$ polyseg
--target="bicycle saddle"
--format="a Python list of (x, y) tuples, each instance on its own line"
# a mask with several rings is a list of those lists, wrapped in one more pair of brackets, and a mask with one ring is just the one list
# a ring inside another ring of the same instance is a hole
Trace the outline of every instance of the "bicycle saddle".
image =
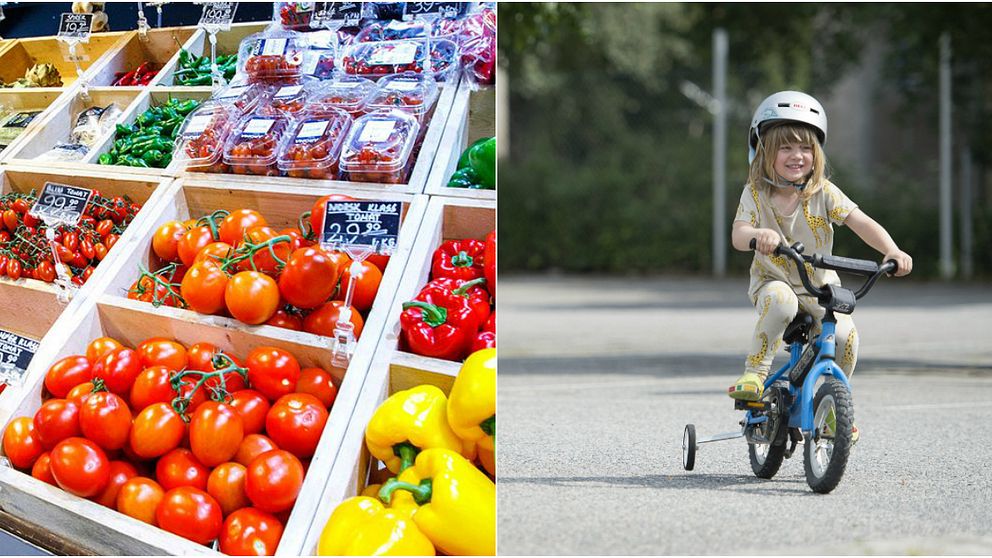
[(800, 311), (795, 318), (787, 327), (783, 335), (784, 342), (788, 345), (797, 342), (806, 343), (809, 339), (808, 333), (812, 329), (813, 321), (813, 317), (808, 313)]

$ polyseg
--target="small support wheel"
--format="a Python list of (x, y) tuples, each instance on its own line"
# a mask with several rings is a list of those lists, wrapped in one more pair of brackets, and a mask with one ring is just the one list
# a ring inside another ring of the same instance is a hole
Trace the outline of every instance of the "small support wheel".
[(683, 465), (685, 470), (690, 471), (694, 469), (695, 457), (697, 447), (696, 442), (696, 432), (693, 424), (687, 424), (685, 428), (682, 447), (683, 453)]

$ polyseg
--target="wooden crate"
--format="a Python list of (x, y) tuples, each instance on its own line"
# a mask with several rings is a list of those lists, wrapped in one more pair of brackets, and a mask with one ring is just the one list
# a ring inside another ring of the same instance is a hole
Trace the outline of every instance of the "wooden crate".
[[(241, 41), (249, 35), (262, 31), (271, 22), (249, 22), (233, 24), (229, 31), (217, 33), (216, 56), (237, 54)], [(202, 30), (196, 30), (182, 46), (193, 56), (210, 55), (210, 44), (208, 34)], [(178, 56), (174, 56), (156, 77), (156, 84), (169, 87), (176, 86), (174, 79), (175, 73), (178, 69)], [(205, 86), (204, 89), (211, 90), (211, 86)]]
[[(38, 88), (63, 90), (71, 86), (80, 78), (74, 63), (67, 60), (68, 52), (66, 45), (53, 36), (41, 37), (17, 39), (15, 43), (0, 53), (0, 79), (10, 82), (22, 77), (29, 68), (38, 63), (52, 63), (58, 70), (62, 78), (63, 88)], [(91, 35), (88, 43), (82, 43), (76, 46), (77, 55), (81, 58), (79, 65), (85, 76), (92, 75), (91, 69), (97, 72), (106, 59), (102, 58), (106, 53), (115, 52), (135, 31), (99, 33)]]
[(0, 106), (5, 106), (12, 110), (21, 111), (36, 110), (41, 111), (25, 128), (23, 132), (8, 145), (0, 154), (0, 161), (9, 161), (22, 145), (43, 129), (50, 112), (62, 104), (66, 91), (73, 91), (75, 87), (64, 90), (60, 88), (26, 88), (24, 89), (0, 89)]
[[(111, 86), (117, 78), (115, 73), (132, 71), (145, 61), (150, 61), (161, 70), (148, 85), (154, 87), (162, 80), (165, 67), (174, 67), (178, 60), (179, 49), (197, 32), (197, 28), (193, 26), (154, 29), (150, 29), (144, 36), (136, 32), (128, 36), (108, 57), (88, 78), (91, 87)], [(141, 90), (146, 86), (124, 86), (129, 89)]]
[(345, 499), (360, 494), (367, 484), (370, 476), (376, 476), (375, 460), (371, 458), (364, 441), (364, 432), (376, 408), (392, 394), (421, 384), (435, 385), (448, 394), (462, 363), (424, 357), (402, 351), (399, 346), (401, 304), (415, 297), (428, 280), (434, 250), (444, 241), (465, 238), (483, 239), (495, 226), (495, 202), (479, 200), (432, 197), (400, 284), (393, 299), (383, 334), (343, 441), (340, 452), (329, 477), (302, 548), (302, 554), (315, 554), (321, 531), (335, 508)]
[(495, 136), (495, 88), (484, 88), (473, 91), (468, 82), (463, 79), (456, 96), (451, 111), (431, 173), (428, 179), (425, 194), (484, 200), (496, 200), (496, 190), (481, 190), (447, 187), (448, 180), (455, 171), (461, 154), (471, 143), (481, 138)]

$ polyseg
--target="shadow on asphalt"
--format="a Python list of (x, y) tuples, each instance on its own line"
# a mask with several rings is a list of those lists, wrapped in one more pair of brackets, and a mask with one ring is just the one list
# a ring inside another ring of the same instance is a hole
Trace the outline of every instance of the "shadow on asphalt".
[[(590, 477), (500, 477), (498, 483), (504, 484), (536, 485), (558, 487), (606, 486), (624, 488), (683, 489), (728, 489), (737, 492), (760, 494), (778, 493), (785, 494), (811, 494), (805, 483), (805, 479), (800, 477), (782, 477), (772, 480), (765, 480), (750, 476), (719, 474), (687, 473), (683, 475), (647, 475), (627, 477), (594, 476)], [(787, 483), (788, 487), (780, 486)]]

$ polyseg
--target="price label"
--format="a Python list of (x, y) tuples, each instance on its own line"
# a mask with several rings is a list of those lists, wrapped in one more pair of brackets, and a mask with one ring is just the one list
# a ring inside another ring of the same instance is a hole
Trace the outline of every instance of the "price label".
[(366, 246), (380, 254), (391, 254), (396, 246), (402, 207), (400, 202), (367, 201), (363, 202), (337, 202), (329, 201), (326, 205), (324, 224), (321, 239), (321, 246), (327, 250), (349, 246)]
[(361, 2), (318, 2), (316, 6), (314, 14), (311, 20), (311, 27), (322, 27), (331, 26), (335, 24), (346, 27), (353, 27), (359, 24), (363, 7)]
[(293, 97), (299, 94), (303, 89), (303, 85), (298, 85), (294, 86), (286, 86), (279, 89), (274, 97), (280, 99), (286, 98)]
[(407, 2), (404, 19), (408, 19), (420, 16), (436, 16), (446, 18), (454, 18), (458, 17), (462, 3), (458, 2)]
[(410, 91), (415, 89), (419, 86), (420, 82), (413, 80), (394, 80), (389, 83), (385, 88), (389, 90)]
[(210, 114), (203, 114), (195, 116), (190, 119), (189, 123), (182, 133), (182, 137), (187, 139), (200, 136), (206, 129), (212, 120), (214, 115)]
[(258, 40), (255, 44), (252, 54), (265, 56), (282, 55), (286, 53), (288, 42), (287, 38), (280, 38), (276, 39), (264, 39)]
[[(13, 368), (19, 372), (20, 376), (27, 368), (39, 347), (39, 341), (0, 329), (0, 367), (8, 369)], [(9, 382), (12, 378), (3, 378)]]
[(366, 123), (359, 137), (358, 141), (364, 143), (370, 142), (373, 143), (379, 143), (387, 141), (395, 128), (396, 121), (390, 120), (377, 120)]
[(329, 125), (329, 121), (325, 120), (315, 120), (306, 122), (301, 126), (294, 142), (296, 144), (302, 144), (313, 143), (323, 136)]
[(61, 184), (47, 182), (37, 200), (28, 213), (40, 219), (46, 218), (74, 225), (78, 223), (93, 192), (92, 190)]
[(368, 59), (369, 66), (386, 65), (401, 65), (410, 64), (415, 61), (418, 47), (418, 43), (414, 42), (399, 42), (375, 47)]
[(229, 87), (218, 95), (217, 99), (223, 100), (227, 100), (234, 99), (239, 97), (247, 90), (249, 86), (244, 85), (242, 86), (237, 86)]
[(66, 41), (83, 42), (87, 42), (90, 37), (92, 29), (93, 13), (82, 14), (68, 13), (61, 13), (60, 20), (58, 38)]
[(236, 12), (238, 2), (205, 2), (199, 23), (199, 27), (203, 28), (208, 31), (229, 31)]

